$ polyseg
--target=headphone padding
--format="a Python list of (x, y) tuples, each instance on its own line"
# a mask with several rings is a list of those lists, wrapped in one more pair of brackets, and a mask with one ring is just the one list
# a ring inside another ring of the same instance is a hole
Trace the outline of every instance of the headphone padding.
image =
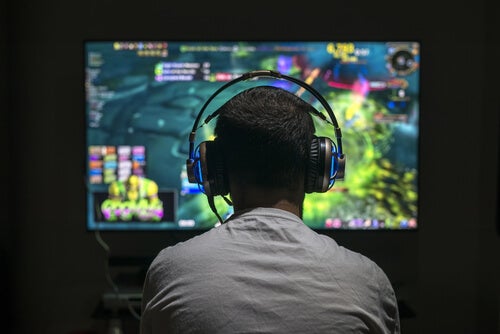
[(228, 194), (228, 183), (226, 173), (225, 174), (224, 162), (221, 150), (217, 148), (217, 143), (214, 141), (206, 141), (201, 144), (204, 144), (204, 150), (200, 150), (200, 158), (202, 171), (204, 178), (203, 186), (204, 184), (205, 193), (209, 196), (225, 195)]
[(334, 147), (331, 139), (324, 137), (317, 137), (315, 136), (311, 142), (310, 155), (308, 163), (306, 178), (305, 191), (307, 193), (317, 192), (320, 193), (328, 191), (333, 184), (332, 179), (335, 174), (335, 165), (334, 158), (332, 151)]
[(305, 188), (305, 193), (310, 193), (315, 192), (316, 185), (318, 176), (318, 168), (320, 152), (319, 153), (320, 147), (319, 140), (315, 135), (311, 143), (309, 158), (307, 165), (306, 177)]

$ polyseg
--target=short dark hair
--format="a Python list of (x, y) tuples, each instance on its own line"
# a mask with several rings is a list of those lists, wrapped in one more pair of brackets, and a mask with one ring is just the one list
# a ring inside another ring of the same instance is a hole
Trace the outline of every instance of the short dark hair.
[(237, 182), (272, 188), (297, 189), (297, 180), (304, 180), (312, 141), (315, 129), (311, 114), (314, 107), (296, 95), (286, 90), (271, 86), (258, 86), (246, 90), (236, 95), (220, 107), (217, 122), (214, 130), (218, 147), (222, 149), (227, 170), (239, 176)]

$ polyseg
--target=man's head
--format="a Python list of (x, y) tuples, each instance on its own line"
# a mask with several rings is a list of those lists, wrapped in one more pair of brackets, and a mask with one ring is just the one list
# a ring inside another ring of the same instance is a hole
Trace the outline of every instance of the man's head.
[(215, 132), (217, 146), (222, 152), (226, 170), (228, 174), (230, 192), (234, 199), (235, 187), (239, 189), (260, 189), (270, 192), (289, 193), (297, 202), (303, 200), (304, 192), (304, 183), (311, 144), (315, 130), (311, 115), (313, 107), (297, 96), (285, 90), (269, 86), (258, 86), (241, 92), (220, 107)]

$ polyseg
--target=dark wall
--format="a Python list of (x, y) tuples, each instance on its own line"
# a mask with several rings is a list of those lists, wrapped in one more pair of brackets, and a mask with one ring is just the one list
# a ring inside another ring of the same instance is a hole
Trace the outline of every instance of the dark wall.
[[(2, 268), (2, 275), (0, 275), (0, 299), (8, 302), (13, 298), (9, 288), (12, 282), (11, 280), (12, 276), (3, 274), (11, 272), (12, 245), (9, 240), (12, 226), (9, 222), (11, 221), (10, 215), (11, 211), (10, 207), (12, 195), (9, 191), (1, 192), (2, 214), (3, 218), (0, 227), (0, 268)], [(7, 64), (7, 51), (0, 51), (0, 57), (0, 129), (1, 137), (0, 142), (3, 148), (3, 158), (0, 170), (1, 174), (6, 176), (7, 189), (12, 189), (10, 173), (12, 171), (7, 161), (11, 161), (10, 150), (4, 150), (10, 146), (10, 139), (11, 137), (9, 123), (10, 116), (8, 86), (7, 74), (9, 67)], [(0, 0), (0, 50), (7, 50), (8, 43), (7, 39), (8, 33), (8, 27), (7, 2)], [(0, 323), (4, 324), (6, 329), (10, 331), (11, 325), (11, 313), (8, 307), (0, 307)]]
[[(482, 214), (478, 223), (478, 241), (479, 247), (477, 257), (477, 273), (476, 277), (478, 289), (476, 303), (479, 309), (477, 322), (479, 326), (483, 323), (492, 324), (490, 328), (494, 333), (492, 318), (497, 321), (496, 330), (500, 334), (500, 105), (497, 98), (500, 85), (498, 81), (500, 77), (500, 66), (492, 66), (496, 59), (500, 59), (500, 37), (496, 31), (498, 26), (499, 12), (493, 8), (493, 3), (485, 2), (484, 10), (485, 38), (485, 51), (483, 59), (483, 70), (484, 76), (483, 85), (480, 85), (484, 110), (479, 136), (481, 140), (478, 144), (481, 149), (479, 153), (482, 161), (479, 168), (480, 178), (479, 194)], [(496, 223), (496, 230), (491, 223), (492, 214)], [(488, 209), (493, 207), (493, 213)]]
[[(2, 140), (12, 139), (9, 182), (15, 202), (10, 206), (8, 224), (2, 226), (2, 241), (9, 256), (5, 284), (9, 284), (9, 308), (15, 321), (14, 333), (64, 334), (83, 329), (104, 328), (104, 321), (93, 316), (102, 293), (109, 290), (104, 273), (106, 255), (92, 234), (85, 231), (84, 161), (83, 52), (83, 39), (225, 39), (416, 39), (422, 42), (422, 72), (420, 198), (420, 229), (415, 233), (337, 233), (332, 236), (341, 244), (364, 253), (379, 263), (397, 285), (398, 295), (416, 312), (416, 316), (403, 319), (403, 333), (500, 333), (500, 238), (496, 230), (498, 162), (498, 77), (499, 41), (494, 28), (498, 15), (486, 1), (458, 2), (443, 10), (431, 4), (390, 1), (320, 2), (280, 5), (275, 9), (253, 2), (215, 9), (213, 4), (172, 3), (148, 0), (139, 2), (102, 0), (74, 1), (47, 0), (42, 2), (12, 0), (0, 8), (1, 20), (8, 29), (2, 29), (2, 45), (8, 45), (8, 51), (1, 54), (2, 78), (8, 74), (8, 87), (2, 82), (2, 107), (7, 109), (10, 135), (3, 135)], [(102, 234), (114, 254), (152, 254), (167, 245), (183, 239), (186, 235), (171, 236), (160, 233)]]

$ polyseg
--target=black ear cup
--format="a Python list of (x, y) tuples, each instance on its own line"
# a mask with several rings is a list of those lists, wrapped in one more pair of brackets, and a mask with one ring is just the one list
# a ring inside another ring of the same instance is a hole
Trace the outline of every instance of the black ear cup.
[(305, 186), (305, 192), (310, 193), (317, 192), (321, 193), (329, 190), (333, 184), (337, 165), (335, 147), (330, 139), (325, 137), (317, 137), (315, 136), (311, 143), (310, 154), (306, 173)]
[(227, 177), (225, 172), (224, 161), (221, 150), (217, 148), (217, 141), (205, 141), (199, 144), (199, 166), (196, 166), (195, 169), (200, 169), (195, 171), (195, 174), (198, 175), (197, 180), (198, 184), (202, 187), (202, 189), (207, 196), (227, 195), (229, 191)]

